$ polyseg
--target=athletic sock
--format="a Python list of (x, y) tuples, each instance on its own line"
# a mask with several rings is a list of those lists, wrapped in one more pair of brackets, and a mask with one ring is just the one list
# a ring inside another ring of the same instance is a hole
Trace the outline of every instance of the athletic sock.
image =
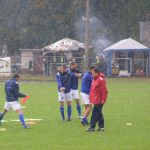
[(81, 116), (81, 106), (79, 105), (77, 105), (78, 116)]
[(21, 114), (19, 114), (19, 119), (23, 127), (26, 127), (27, 126), (24, 120), (24, 116), (21, 112)]
[(3, 118), (4, 116), (4, 114), (0, 112), (0, 122)]
[(71, 106), (68, 106), (67, 110), (68, 114), (68, 119), (70, 119), (72, 110)]
[(60, 106), (60, 111), (62, 118), (62, 120), (65, 120), (64, 111), (64, 107), (62, 106)]

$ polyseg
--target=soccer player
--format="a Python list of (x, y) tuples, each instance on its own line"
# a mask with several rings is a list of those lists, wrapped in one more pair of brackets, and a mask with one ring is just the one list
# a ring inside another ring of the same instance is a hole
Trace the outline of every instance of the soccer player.
[(82, 80), (81, 88), (81, 92), (80, 96), (81, 94), (81, 98), (82, 104), (83, 104), (85, 108), (84, 107), (83, 118), (81, 119), (81, 123), (86, 126), (86, 125), (90, 124), (88, 122), (88, 117), (91, 111), (92, 107), (91, 103), (90, 102), (89, 96), (91, 87), (91, 84), (93, 79), (92, 74), (92, 70), (96, 67), (92, 66), (88, 69), (90, 70), (88, 71), (83, 75)]
[(70, 66), (69, 73), (70, 71), (71, 78), (70, 87), (71, 89), (72, 99), (74, 99), (76, 103), (77, 113), (78, 111), (78, 117), (81, 118), (81, 110), (80, 99), (78, 89), (78, 79), (82, 76), (81, 72), (77, 69), (77, 63), (73, 62), (72, 62)]
[(17, 81), (19, 80), (19, 75), (17, 74), (15, 74), (13, 75), (11, 80), (6, 81), (5, 86), (6, 101), (5, 103), (3, 112), (0, 113), (0, 123), (1, 121), (5, 115), (10, 109), (11, 108), (18, 113), (19, 119), (21, 123), (23, 128), (29, 128), (26, 124), (24, 120), (24, 117), (23, 112), (21, 108), (21, 106), (18, 101), (19, 96), (20, 97), (22, 98), (26, 96), (26, 95), (19, 92), (19, 85)]
[(99, 72), (99, 70), (95, 68), (92, 71), (92, 75), (94, 79), (93, 79), (90, 92), (90, 102), (94, 105), (93, 107), (91, 119), (90, 124), (90, 128), (86, 131), (91, 132), (95, 131), (95, 127), (98, 121), (98, 125), (99, 127), (97, 131), (104, 131), (104, 119), (102, 111), (102, 109), (106, 101), (108, 91), (107, 93), (107, 91), (106, 82), (103, 74)]
[(66, 100), (67, 104), (68, 119), (66, 120), (71, 121), (71, 117), (72, 107), (71, 108), (72, 99), (70, 89), (70, 84), (71, 78), (70, 74), (66, 71), (66, 65), (62, 65), (60, 68), (60, 73), (59, 71), (56, 75), (56, 79), (58, 84), (58, 96), (60, 104), (60, 111), (63, 122), (65, 120), (64, 109), (64, 103)]

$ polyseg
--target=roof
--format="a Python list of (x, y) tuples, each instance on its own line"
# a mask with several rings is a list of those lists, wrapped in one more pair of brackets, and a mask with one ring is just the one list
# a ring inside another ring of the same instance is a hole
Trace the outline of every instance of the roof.
[(73, 40), (69, 38), (65, 38), (57, 42), (47, 46), (43, 48), (44, 50), (55, 51), (53, 52), (64, 51), (72, 51), (79, 50), (81, 48), (85, 49), (84, 43), (80, 43), (79, 41)]
[(18, 49), (21, 51), (41, 51), (43, 49)]
[(136, 41), (131, 38), (127, 38), (129, 39), (125, 39), (118, 42), (112, 45), (107, 48), (106, 48), (102, 51), (106, 52), (107, 51), (112, 51), (110, 50), (115, 51), (119, 51), (134, 50), (150, 50), (150, 48), (149, 48), (144, 45), (143, 45), (140, 43)]

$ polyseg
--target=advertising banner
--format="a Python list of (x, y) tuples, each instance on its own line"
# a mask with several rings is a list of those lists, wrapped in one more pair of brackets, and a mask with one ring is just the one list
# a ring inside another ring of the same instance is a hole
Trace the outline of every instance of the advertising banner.
[(10, 57), (6, 57), (4, 58), (0, 58), (0, 76), (11, 76), (11, 58)]

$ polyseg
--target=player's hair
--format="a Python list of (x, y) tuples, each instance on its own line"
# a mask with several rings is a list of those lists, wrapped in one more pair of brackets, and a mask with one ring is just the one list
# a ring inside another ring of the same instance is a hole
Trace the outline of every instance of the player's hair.
[(95, 68), (93, 68), (93, 71), (96, 73), (100, 73), (99, 69)]
[(66, 64), (62, 64), (61, 67), (66, 68), (67, 68)]
[(71, 62), (70, 65), (74, 65), (78, 63), (75, 62)]
[(16, 73), (12, 75), (12, 78), (16, 78), (15, 79), (20, 77), (19, 74)]
[(96, 67), (94, 66), (90, 66), (89, 69), (90, 70), (94, 69)]

